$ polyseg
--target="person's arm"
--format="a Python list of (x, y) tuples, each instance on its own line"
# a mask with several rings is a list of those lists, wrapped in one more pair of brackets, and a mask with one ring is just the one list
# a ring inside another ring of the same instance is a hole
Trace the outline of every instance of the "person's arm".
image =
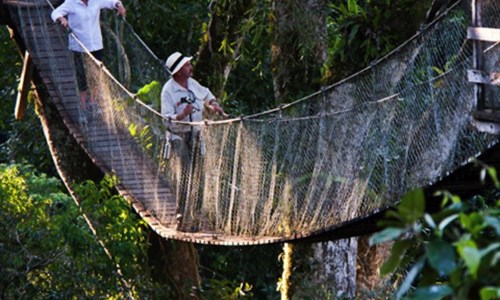
[(54, 22), (56, 22), (60, 23), (63, 27), (67, 28), (68, 26), (68, 21), (66, 17), (70, 11), (69, 3), (65, 2), (64, 2), (51, 13), (51, 17)]
[(215, 99), (212, 99), (208, 101), (208, 104), (211, 108), (222, 116), (224, 117), (228, 117), (228, 116), (224, 111), (222, 108)]
[(184, 120), (187, 117), (191, 114), (193, 113), (193, 105), (191, 104), (187, 104), (184, 109), (183, 111), (176, 115), (175, 116), (175, 120), (180, 121)]
[(212, 93), (208, 88), (201, 85), (196, 81), (194, 79), (194, 83), (198, 88), (204, 96), (203, 98), (206, 105), (225, 118), (229, 117), (228, 116), (217, 102), (215, 97)]
[(123, 17), (125, 17), (126, 13), (126, 10), (121, 1), (117, 0), (107, 0), (102, 2), (101, 3), (101, 9), (105, 9), (103, 8), (109, 9), (113, 9), (117, 10), (118, 14)]

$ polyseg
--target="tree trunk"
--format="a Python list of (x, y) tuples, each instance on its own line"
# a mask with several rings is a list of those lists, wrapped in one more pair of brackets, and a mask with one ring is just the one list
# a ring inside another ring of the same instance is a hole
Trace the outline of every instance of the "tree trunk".
[(164, 282), (168, 279), (174, 286), (178, 296), (177, 299), (200, 299), (200, 288), (201, 282), (198, 271), (198, 256), (194, 244), (169, 240), (167, 240), (159, 236), (154, 232), (150, 232), (148, 240), (151, 246), (148, 252), (152, 271), (152, 275), (155, 280)]
[[(273, 4), (272, 30), (273, 34), (272, 55), (272, 68), (275, 97), (279, 103), (291, 101), (320, 89), (321, 67), (327, 58), (326, 23), (327, 1), (323, 0), (295, 0), (281, 1), (275, 0)], [(351, 297), (355, 295), (356, 279), (356, 238), (331, 242), (321, 243), (303, 247), (295, 247), (293, 263), (297, 265), (292, 268), (297, 272), (290, 277), (292, 288), (286, 291), (294, 297), (301, 297), (300, 292), (293, 286), (312, 287), (306, 294), (313, 294), (319, 298), (325, 298), (325, 289), (329, 290), (333, 287), (337, 295), (341, 295)], [(301, 256), (309, 256), (308, 262), (299, 262)], [(282, 294), (282, 299), (291, 296)], [(300, 272), (306, 272), (303, 277)], [(311, 284), (304, 284), (307, 280)], [(284, 261), (291, 260), (285, 257)]]
[(313, 270), (314, 278), (313, 277), (314, 286), (325, 286), (327, 290), (333, 290), (338, 298), (342, 297), (353, 298), (356, 292), (356, 264), (357, 242), (357, 238), (350, 238), (334, 241), (318, 243), (313, 246), (314, 258), (316, 269)]
[(362, 236), (358, 238), (357, 265), (357, 275), (356, 273), (357, 280), (358, 292), (368, 291), (372, 290), (376, 287), (381, 285), (382, 279), (380, 276), (380, 268), (390, 254), (392, 245), (392, 243), (386, 243), (373, 246), (369, 246), (369, 236)]

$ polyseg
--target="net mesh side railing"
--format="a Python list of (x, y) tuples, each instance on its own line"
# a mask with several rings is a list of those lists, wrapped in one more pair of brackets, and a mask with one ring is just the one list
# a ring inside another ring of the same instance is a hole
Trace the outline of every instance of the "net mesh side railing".
[[(161, 88), (169, 76), (161, 61), (143, 44), (129, 24), (109, 13), (102, 14), (106, 53), (103, 68), (90, 59), (86, 59), (85, 68), (90, 88), (96, 95), (97, 108), (90, 116), (80, 109), (78, 99), (65, 104), (84, 135), (89, 148), (100, 154), (111, 170), (128, 166), (123, 175), (146, 195), (169, 187), (177, 199), (185, 199), (174, 208), (165, 205), (165, 200), (159, 197), (143, 197), (142, 202), (165, 224), (176, 224), (178, 231), (203, 232), (242, 237), (279, 237), (302, 236), (337, 227), (348, 221), (365, 217), (396, 204), (402, 195), (413, 188), (430, 185), (498, 142), (497, 136), (474, 131), (469, 124), (472, 112), (475, 108), (472, 84), (467, 82), (467, 70), (472, 67), (472, 43), (466, 39), (471, 13), (467, 1), (462, 1), (446, 14), (389, 55), (365, 70), (307, 97), (267, 112), (235, 119), (191, 124), (201, 130), (202, 146), (191, 153), (189, 168), (181, 168), (167, 153), (165, 134), (170, 121), (159, 116), (159, 99), (148, 102), (134, 93), (154, 81), (160, 83), (151, 90)], [(62, 43), (66, 43), (67, 33), (47, 20), (50, 8), (37, 0), (42, 8), (16, 9), (28, 33), (30, 24), (43, 23), (47, 32), (57, 30)], [(499, 1), (483, 1), (483, 27), (499, 28)], [(490, 69), (498, 68), (499, 46), (488, 43), (489, 49), (484, 55)], [(39, 51), (52, 51), (42, 31), (33, 48)], [(44, 67), (55, 78), (68, 71), (54, 62)], [(499, 101), (498, 87), (489, 87), (487, 100), (494, 103)], [(62, 99), (66, 98), (67, 86), (56, 84)], [(103, 151), (103, 141), (110, 144), (109, 150)], [(75, 80), (72, 87), (76, 98), (77, 89)], [(153, 174), (157, 180), (153, 180), (144, 173)], [(171, 219), (174, 212), (178, 220)]]

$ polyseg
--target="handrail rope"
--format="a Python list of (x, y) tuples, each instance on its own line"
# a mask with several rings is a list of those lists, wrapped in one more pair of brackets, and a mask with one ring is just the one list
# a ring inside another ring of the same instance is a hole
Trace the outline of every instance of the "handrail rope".
[(499, 44), (500, 46), (500, 41), (499, 41), (495, 42), (495, 43), (484, 50), (483, 53), (486, 53), (492, 50), (498, 46)]
[[(456, 67), (426, 81), (420, 83), (416, 85), (411, 86), (401, 91), (377, 100), (369, 101), (364, 102), (356, 105), (348, 109), (336, 110), (326, 113), (319, 114), (308, 116), (288, 118), (279, 117), (280, 121), (286, 122), (306, 120), (311, 120), (318, 119), (322, 117), (329, 117), (346, 113), (354, 111), (358, 109), (363, 106), (380, 104), (396, 98), (405, 92), (419, 86), (423, 86), (436, 81), (455, 71), (458, 67), (462, 66), (467, 63), (465, 61), (456, 65)], [(252, 122), (266, 122), (271, 121), (268, 119), (258, 119), (252, 118)], [(221, 121), (212, 121), (208, 120), (208, 125), (221, 124)], [(285, 105), (275, 108), (274, 111), (277, 112), (281, 111), (280, 107), (285, 107)], [(190, 124), (201, 124), (201, 122), (193, 122)], [(247, 118), (243, 118), (244, 120)]]

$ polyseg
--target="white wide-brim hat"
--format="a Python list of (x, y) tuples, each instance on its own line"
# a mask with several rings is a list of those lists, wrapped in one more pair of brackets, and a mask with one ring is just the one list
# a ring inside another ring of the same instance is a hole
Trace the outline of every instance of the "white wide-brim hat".
[(172, 75), (173, 75), (181, 69), (184, 65), (186, 63), (192, 59), (192, 57), (187, 57), (180, 53), (180, 52), (176, 52), (172, 54), (171, 54), (166, 61), (165, 66), (170, 70), (171, 74)]

